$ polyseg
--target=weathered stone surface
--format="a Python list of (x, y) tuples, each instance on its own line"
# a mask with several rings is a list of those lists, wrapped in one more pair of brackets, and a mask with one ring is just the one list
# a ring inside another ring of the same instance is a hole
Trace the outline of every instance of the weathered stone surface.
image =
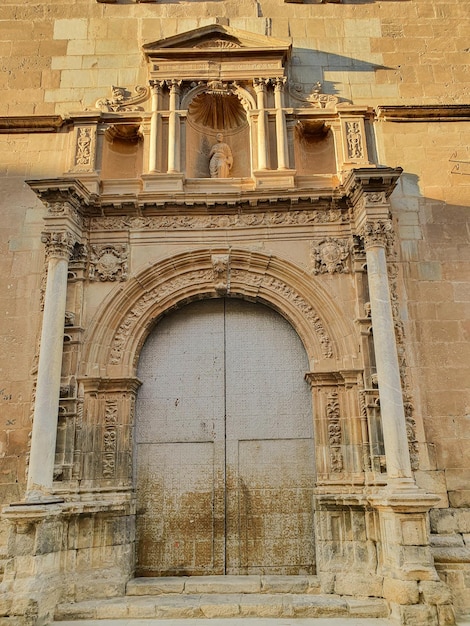
[(268, 593), (305, 593), (315, 582), (306, 577), (298, 576), (263, 576), (261, 579), (261, 591)]
[(374, 618), (387, 617), (389, 613), (388, 606), (384, 600), (377, 598), (345, 598), (348, 608), (349, 613), (351, 617)]
[(194, 618), (202, 616), (202, 612), (199, 604), (200, 600), (200, 596), (192, 596), (191, 595), (174, 597), (168, 596), (157, 596), (155, 602), (156, 617), (159, 618), (171, 619)]
[(139, 578), (133, 579), (127, 583), (126, 590), (127, 595), (154, 595), (164, 593), (181, 593), (184, 591), (186, 580), (184, 577), (180, 577), (154, 578), (151, 577), (147, 578)]
[(383, 590), (384, 596), (387, 600), (403, 605), (408, 605), (417, 604), (419, 601), (419, 594), (418, 583), (415, 581), (407, 581), (396, 579), (387, 578), (384, 579)]
[(438, 626), (437, 608), (433, 606), (419, 605), (413, 605), (411, 606), (399, 606), (399, 614), (401, 622), (404, 626)]
[(294, 616), (299, 617), (318, 617), (339, 616), (346, 615), (348, 611), (347, 604), (342, 598), (322, 595), (312, 596), (296, 596), (294, 595), (290, 597)]
[(367, 574), (349, 573), (339, 573), (336, 575), (335, 586), (335, 593), (341, 595), (375, 596), (378, 597), (382, 595), (382, 589), (383, 579), (378, 576), (372, 576)]
[(421, 581), (419, 584), (419, 591), (423, 596), (425, 603), (440, 605), (445, 604), (449, 604), (452, 600), (451, 593), (448, 586), (441, 582), (427, 581)]
[(237, 617), (240, 613), (240, 603), (241, 597), (235, 594), (223, 595), (217, 595), (203, 595), (200, 597), (199, 606), (204, 617), (212, 618)]
[(185, 582), (185, 592), (194, 594), (197, 593), (259, 593), (261, 589), (261, 581), (259, 576), (211, 576), (207, 577), (189, 577)]
[(272, 595), (265, 593), (258, 595), (245, 595), (240, 597), (239, 605), (240, 611), (240, 616), (257, 617), (283, 617), (285, 608), (284, 599), (282, 594)]

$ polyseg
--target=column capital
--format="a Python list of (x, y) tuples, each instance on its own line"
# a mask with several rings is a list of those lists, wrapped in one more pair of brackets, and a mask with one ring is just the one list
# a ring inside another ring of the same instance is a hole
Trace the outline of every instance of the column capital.
[(274, 83), (274, 88), (275, 92), (283, 92), (284, 90), (285, 85), (287, 81), (287, 77), (275, 77), (277, 78), (272, 79), (273, 85)]
[(162, 90), (165, 85), (165, 81), (161, 80), (151, 79), (150, 81), (149, 79), (149, 84), (152, 91), (152, 93), (159, 94), (160, 94)]
[(266, 93), (267, 87), (270, 82), (270, 78), (254, 78), (253, 81), (253, 86), (257, 94), (258, 93)]
[(52, 258), (69, 260), (72, 254), (76, 239), (73, 234), (68, 231), (60, 231), (58, 232), (44, 232), (41, 236), (41, 240), (46, 246), (46, 257), (48, 260)]
[(386, 248), (391, 246), (393, 242), (394, 234), (393, 228), (391, 220), (387, 218), (383, 220), (368, 220), (362, 223), (362, 226), (358, 234), (363, 239), (366, 252), (370, 247), (378, 246)]
[(179, 94), (183, 81), (178, 79), (169, 79), (171, 80), (166, 80), (165, 82), (170, 91), (170, 93)]

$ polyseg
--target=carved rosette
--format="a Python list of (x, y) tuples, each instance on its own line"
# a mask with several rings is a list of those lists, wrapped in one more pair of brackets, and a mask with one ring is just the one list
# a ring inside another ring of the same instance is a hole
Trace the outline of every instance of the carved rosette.
[(361, 233), (360, 234), (364, 241), (365, 250), (370, 247), (379, 246), (387, 248), (393, 246), (394, 234), (391, 219), (385, 219), (387, 220), (368, 221), (365, 223)]
[(48, 260), (52, 258), (69, 260), (72, 256), (75, 240), (72, 234), (67, 231), (62, 231), (60, 232), (47, 232), (42, 234), (41, 239), (42, 243), (44, 243), (46, 247), (46, 257)]
[(89, 275), (89, 279), (93, 281), (97, 280), (102, 281), (123, 281), (127, 279), (128, 267), (128, 248), (127, 244), (116, 244), (114, 245), (92, 245), (90, 253)]
[(105, 405), (105, 419), (103, 435), (103, 456), (102, 473), (104, 478), (114, 478), (116, 471), (117, 433), (118, 404), (116, 400), (112, 399), (107, 399)]
[(329, 274), (338, 273), (346, 273), (350, 272), (347, 262), (350, 252), (350, 247), (346, 241), (336, 239), (329, 237), (324, 239), (317, 245), (312, 245), (311, 256), (313, 264), (313, 272), (315, 275), (329, 273)]
[(341, 450), (342, 438), (342, 433), (340, 417), (340, 408), (338, 398), (338, 392), (334, 390), (329, 393), (327, 397), (326, 414), (328, 426), (328, 433), (330, 457), (330, 463), (331, 471), (335, 473), (340, 473), (343, 469), (343, 458)]

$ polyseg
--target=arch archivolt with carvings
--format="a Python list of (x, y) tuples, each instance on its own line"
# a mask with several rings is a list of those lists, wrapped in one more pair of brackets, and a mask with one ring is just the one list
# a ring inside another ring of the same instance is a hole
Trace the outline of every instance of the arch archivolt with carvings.
[(150, 330), (164, 314), (193, 300), (220, 297), (236, 297), (266, 304), (278, 312), (289, 321), (300, 337), (307, 351), (311, 370), (334, 371), (344, 368), (345, 358), (350, 361), (357, 357), (353, 329), (322, 286), (303, 270), (285, 259), (249, 250), (221, 248), (209, 249), (205, 248), (186, 252), (150, 263), (109, 295), (102, 305), (85, 336), (84, 357), (82, 361), (82, 376), (104, 377), (123, 378), (134, 377), (140, 351)]

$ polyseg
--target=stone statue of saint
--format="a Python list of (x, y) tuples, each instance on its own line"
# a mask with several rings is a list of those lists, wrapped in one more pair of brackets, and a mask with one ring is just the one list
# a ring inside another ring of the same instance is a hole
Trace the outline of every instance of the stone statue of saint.
[(210, 174), (211, 178), (226, 178), (230, 177), (230, 173), (233, 163), (233, 158), (231, 149), (227, 144), (223, 142), (223, 136), (221, 132), (216, 135), (217, 143), (212, 146), (209, 157), (210, 158), (209, 165)]

